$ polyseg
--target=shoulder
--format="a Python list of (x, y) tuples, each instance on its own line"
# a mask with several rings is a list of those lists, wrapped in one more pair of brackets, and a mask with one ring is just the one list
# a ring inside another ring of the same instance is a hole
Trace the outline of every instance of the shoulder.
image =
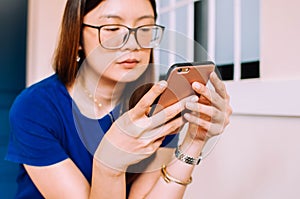
[(24, 120), (31, 120), (34, 118), (35, 121), (42, 120), (53, 120), (55, 115), (55, 111), (59, 109), (59, 102), (68, 100), (68, 93), (64, 85), (61, 83), (56, 75), (53, 75), (23, 90), (17, 97), (11, 107), (10, 112), (10, 122), (24, 122)]
[[(20, 105), (24, 106), (24, 104), (29, 105), (28, 103), (42, 103), (50, 101), (54, 101), (52, 99), (60, 98), (65, 97), (68, 95), (67, 91), (64, 85), (61, 83), (56, 75), (53, 75), (49, 77), (36, 83), (25, 89), (18, 95), (13, 104), (13, 106)], [(31, 104), (34, 105), (36, 104)]]
[(23, 101), (24, 100), (28, 100), (32, 101), (43, 98), (47, 96), (51, 97), (52, 95), (57, 96), (57, 94), (63, 94), (67, 92), (64, 86), (59, 80), (56, 74), (53, 75), (48, 77), (47, 78), (40, 81), (23, 90), (16, 99), (15, 102)]

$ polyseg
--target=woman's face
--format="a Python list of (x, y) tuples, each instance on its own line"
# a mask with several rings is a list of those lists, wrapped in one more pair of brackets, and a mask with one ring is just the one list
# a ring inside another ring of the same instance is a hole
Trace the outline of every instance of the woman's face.
[[(86, 55), (86, 61), (88, 69), (100, 77), (111, 81), (120, 82), (128, 82), (136, 80), (146, 69), (149, 63), (151, 49), (144, 49), (139, 46), (136, 41), (133, 32), (130, 36), (126, 44), (119, 49), (110, 50), (102, 47), (99, 42), (99, 34), (97, 29), (85, 26), (83, 27), (83, 49)], [(104, 0), (94, 9), (89, 12), (84, 18), (84, 24), (87, 24), (95, 26), (100, 26), (110, 24), (119, 24), (124, 25), (130, 28), (134, 28), (143, 25), (154, 24), (155, 22), (153, 9), (149, 0)], [(106, 32), (108, 38), (109, 36), (109, 31), (115, 31), (110, 29)]]

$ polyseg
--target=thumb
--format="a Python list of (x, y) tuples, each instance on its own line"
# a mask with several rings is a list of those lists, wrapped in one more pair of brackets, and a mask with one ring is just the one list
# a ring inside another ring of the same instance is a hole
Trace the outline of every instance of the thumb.
[(136, 105), (134, 108), (136, 110), (135, 114), (141, 115), (141, 114), (143, 115), (149, 111), (149, 109), (155, 100), (167, 87), (167, 82), (163, 80), (164, 81), (160, 81), (154, 84), (150, 90), (144, 95)]

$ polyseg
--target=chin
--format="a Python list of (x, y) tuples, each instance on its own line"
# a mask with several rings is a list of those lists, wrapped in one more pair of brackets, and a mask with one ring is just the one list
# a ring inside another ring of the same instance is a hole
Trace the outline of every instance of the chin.
[(119, 82), (122, 82), (127, 83), (132, 82), (136, 80), (146, 71), (147, 67), (148, 66), (143, 67), (142, 65), (141, 67), (137, 67), (133, 69), (124, 71), (124, 73), (120, 74), (119, 78), (118, 79)]
[(123, 76), (117, 79), (116, 78), (117, 82), (123, 83), (127, 83), (132, 82), (138, 79), (142, 74), (130, 74), (128, 73)]

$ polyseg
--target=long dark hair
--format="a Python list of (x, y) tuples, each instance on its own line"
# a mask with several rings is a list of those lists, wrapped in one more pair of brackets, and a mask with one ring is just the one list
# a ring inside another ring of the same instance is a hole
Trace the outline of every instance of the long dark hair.
[[(102, 0), (67, 0), (63, 17), (60, 31), (60, 35), (57, 47), (54, 56), (54, 61), (53, 66), (56, 73), (61, 81), (67, 86), (71, 85), (75, 80), (78, 71), (80, 66), (76, 60), (78, 55), (80, 55), (82, 61), (85, 57), (83, 50), (79, 50), (81, 40), (82, 28), (83, 19), (86, 14), (92, 10), (102, 2)], [(143, 76), (147, 75), (154, 76), (154, 71), (153, 67), (148, 67), (144, 74), (140, 77), (138, 81), (148, 81), (146, 77)], [(157, 17), (156, 5), (155, 0), (150, 0), (154, 13), (155, 20)], [(153, 63), (153, 51), (151, 51), (150, 63)]]

